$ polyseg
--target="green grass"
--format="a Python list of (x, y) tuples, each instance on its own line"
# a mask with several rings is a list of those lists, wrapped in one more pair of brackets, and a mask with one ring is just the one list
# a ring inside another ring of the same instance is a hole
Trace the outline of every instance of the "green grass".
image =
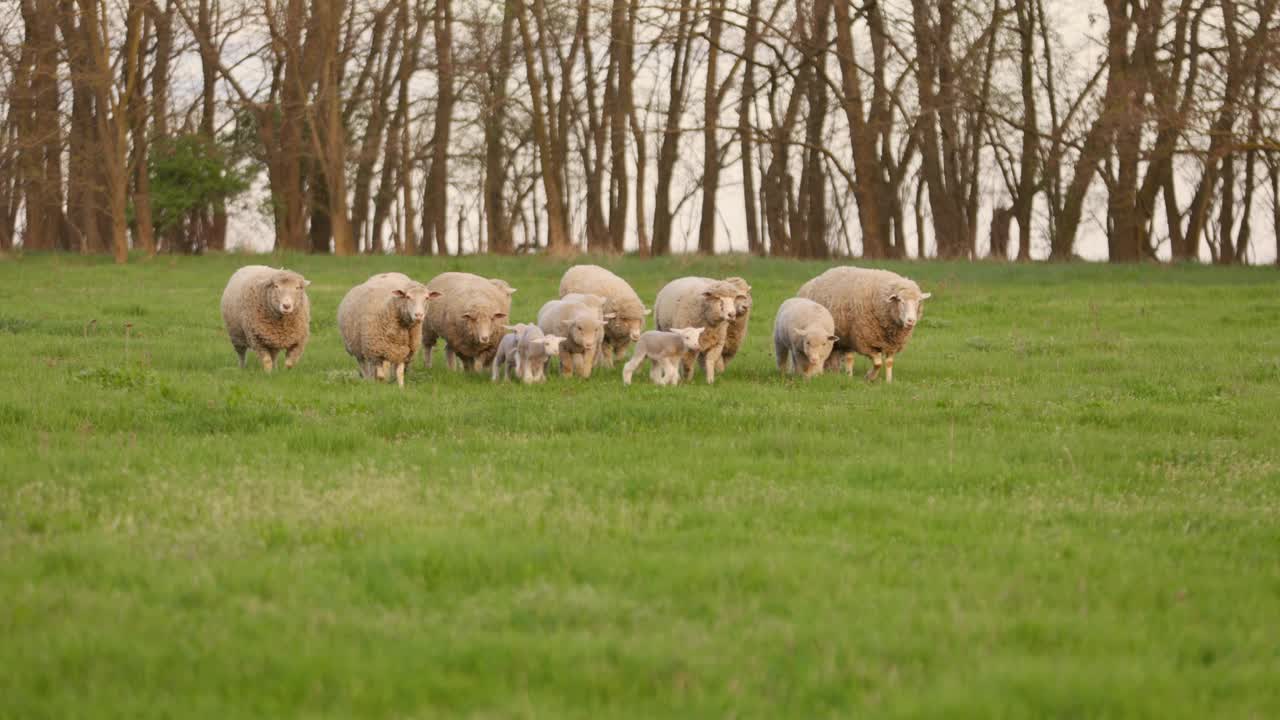
[(84, 257), (25, 257), (0, 265), (0, 717), (852, 717), (1280, 717), (1280, 298), (1274, 269), (926, 264), (897, 266), (935, 295), (890, 387), (831, 375), (806, 383), (778, 378), (768, 348), (773, 311), (823, 264), (739, 259), (606, 260), (647, 299), (680, 274), (743, 275), (755, 285), (756, 309), (746, 349), (715, 386), (622, 386), (618, 370), (526, 388), (414, 366), (405, 389), (359, 382), (338, 338), (333, 315), (344, 290), (373, 273), (397, 268), (423, 280), (447, 268), (505, 277), (518, 287), (512, 315), (526, 321), (554, 294), (565, 265), (544, 259), (286, 258), (312, 280), (313, 337), (298, 369), (269, 376), (239, 369), (219, 324), (218, 295), (242, 256), (143, 260), (122, 268)]

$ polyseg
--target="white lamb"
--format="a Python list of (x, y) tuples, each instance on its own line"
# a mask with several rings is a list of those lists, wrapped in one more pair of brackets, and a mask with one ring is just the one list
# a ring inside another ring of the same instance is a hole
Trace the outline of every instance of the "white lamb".
[(545, 335), (537, 325), (522, 323), (508, 327), (509, 331), (500, 342), (493, 361), (491, 379), (496, 382), (500, 374), (505, 381), (513, 372), (524, 384), (545, 382), (545, 368), (549, 359), (557, 354), (564, 338), (556, 335)]
[(686, 354), (698, 350), (700, 337), (706, 328), (701, 327), (675, 328), (669, 331), (648, 331), (642, 334), (637, 342), (633, 356), (623, 367), (623, 383), (630, 386), (633, 373), (648, 358), (651, 362), (650, 377), (656, 385), (678, 385), (680, 375), (679, 364)]

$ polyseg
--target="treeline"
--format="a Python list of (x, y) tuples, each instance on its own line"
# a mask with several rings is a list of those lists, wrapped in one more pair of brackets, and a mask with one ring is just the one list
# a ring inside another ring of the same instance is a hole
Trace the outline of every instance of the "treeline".
[(1274, 254), (1280, 221), (1280, 146), (1277, 137), (1278, 0), (664, 0), (19, 0), (0, 12), (0, 247), (101, 253), (194, 253), (227, 248), (232, 213), (263, 212), (274, 231), (273, 248), (321, 253), (602, 252), (744, 251), (781, 256), (1070, 259), (1088, 235), (1100, 238), (1111, 261), (1207, 259), (1238, 264)]

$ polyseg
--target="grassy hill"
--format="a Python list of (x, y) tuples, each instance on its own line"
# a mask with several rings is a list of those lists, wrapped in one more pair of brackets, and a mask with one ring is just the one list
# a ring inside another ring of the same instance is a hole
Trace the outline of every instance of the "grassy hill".
[(947, 264), (894, 265), (935, 295), (889, 386), (838, 375), (807, 382), (779, 378), (771, 357), (770, 328), (777, 305), (825, 264), (741, 259), (604, 260), (650, 301), (665, 281), (685, 274), (741, 275), (753, 282), (756, 308), (745, 350), (714, 386), (622, 386), (618, 370), (528, 388), (414, 365), (405, 390), (359, 381), (338, 337), (333, 313), (345, 290), (376, 272), (398, 269), (423, 280), (450, 268), (507, 278), (516, 288), (513, 318), (528, 321), (555, 292), (565, 264), (541, 258), (285, 258), (312, 280), (313, 337), (299, 367), (290, 372), (241, 371), (222, 330), (217, 301), (230, 272), (255, 258), (227, 256), (144, 260), (122, 268), (81, 257), (28, 257), (0, 262), (0, 700), (0, 717), (669, 717), (673, 716), (1280, 717), (1280, 278), (1273, 269)]

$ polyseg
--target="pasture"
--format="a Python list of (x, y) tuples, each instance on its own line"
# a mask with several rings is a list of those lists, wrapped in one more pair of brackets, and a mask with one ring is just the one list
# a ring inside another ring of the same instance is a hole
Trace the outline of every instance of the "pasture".
[[(405, 389), (359, 381), (338, 337), (333, 313), (345, 290), (376, 272), (398, 269), (424, 281), (449, 268), (505, 278), (517, 287), (512, 319), (527, 322), (555, 292), (566, 263), (543, 258), (158, 258), (117, 268), (98, 258), (29, 256), (0, 264), (0, 717), (1125, 717), (1280, 717), (1280, 278), (1274, 269), (1080, 265), (888, 264), (934, 294), (889, 386), (844, 376), (782, 380), (772, 365), (770, 330), (776, 306), (829, 264), (737, 258), (601, 259), (650, 302), (665, 281), (686, 274), (747, 277), (756, 304), (745, 349), (714, 385), (622, 386), (619, 369), (527, 387), (459, 374), (414, 363)], [(297, 370), (272, 374), (239, 369), (221, 327), (217, 298), (234, 267), (257, 261), (286, 265), (312, 279), (312, 340)]]

